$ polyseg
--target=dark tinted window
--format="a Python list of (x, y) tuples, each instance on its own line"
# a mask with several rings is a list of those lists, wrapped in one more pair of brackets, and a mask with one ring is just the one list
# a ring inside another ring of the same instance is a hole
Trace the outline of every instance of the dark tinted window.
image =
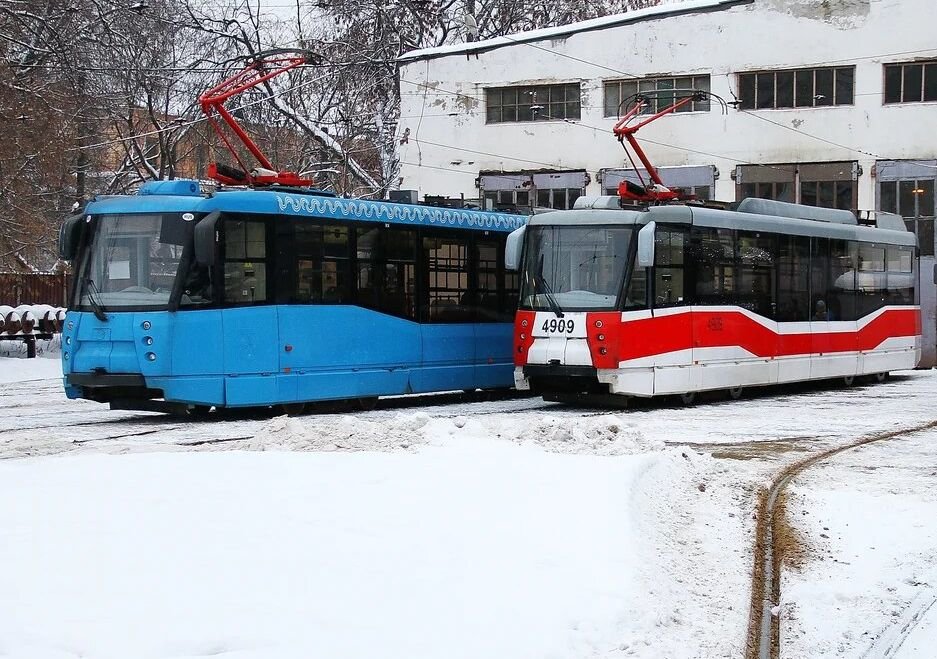
[(775, 295), (775, 266), (776, 256), (775, 235), (760, 233), (739, 231), (737, 236), (738, 248), (738, 278), (737, 304), (760, 315), (770, 318), (775, 317), (777, 306)]
[(472, 322), (474, 316), (476, 297), (470, 286), (468, 238), (454, 237), (423, 237), (422, 242), (422, 261), (426, 286), (426, 295), (422, 301), (421, 319), (425, 322)]
[(357, 259), (357, 304), (361, 306), (403, 318), (416, 319), (415, 252), (416, 238), (415, 231), (407, 229), (388, 228), (381, 225), (356, 229)]
[(224, 301), (229, 304), (248, 304), (267, 301), (268, 287), (266, 253), (266, 225), (263, 221), (227, 218), (223, 222), (224, 245)]
[(692, 228), (690, 235), (690, 240), (686, 250), (688, 258), (692, 263), (695, 276), (694, 302), (702, 304), (735, 304), (737, 288), (737, 271), (733, 231), (724, 229)]
[(349, 266), (350, 256), (349, 229), (343, 226), (325, 225), (296, 222), (293, 240), (293, 248), (295, 252), (295, 276), (292, 296), (290, 301), (301, 303), (318, 303), (333, 304), (350, 302), (352, 298), (352, 290)]
[(781, 235), (779, 239), (778, 262), (778, 295), (777, 320), (787, 322), (810, 320), (809, 271), (809, 239), (801, 236), (791, 236)]
[(856, 300), (856, 274), (858, 262), (858, 252), (857, 243), (843, 240), (830, 240), (830, 267), (829, 286), (826, 298), (830, 320), (843, 320), (850, 321), (857, 319)]
[(657, 229), (655, 237), (655, 265), (654, 306), (657, 308), (675, 306), (686, 304), (685, 287), (684, 251), (686, 234), (685, 230), (662, 227)]

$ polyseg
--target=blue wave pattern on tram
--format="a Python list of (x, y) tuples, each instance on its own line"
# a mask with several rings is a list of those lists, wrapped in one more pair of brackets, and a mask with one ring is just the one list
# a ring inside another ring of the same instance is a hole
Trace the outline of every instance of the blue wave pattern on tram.
[(442, 226), (453, 226), (496, 229), (515, 229), (524, 225), (526, 217), (477, 211), (462, 211), (454, 209), (403, 204), (385, 203), (329, 197), (303, 196), (275, 194), (279, 210), (318, 215), (340, 216), (351, 219), (366, 220), (381, 220)]

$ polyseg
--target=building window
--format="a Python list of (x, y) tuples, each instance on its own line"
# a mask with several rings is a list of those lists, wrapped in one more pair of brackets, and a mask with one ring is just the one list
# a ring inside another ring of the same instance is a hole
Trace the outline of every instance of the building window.
[(563, 210), (572, 208), (575, 202), (582, 194), (582, 190), (578, 188), (559, 188), (555, 189), (537, 189), (537, 207), (557, 209)]
[(921, 180), (910, 180), (884, 181), (880, 183), (880, 210), (901, 215), (906, 218), (915, 218), (923, 216), (933, 216), (935, 211), (935, 192), (933, 179), (923, 179)]
[(785, 164), (777, 165), (739, 165), (736, 172), (737, 200), (753, 197), (828, 208), (855, 210), (857, 206), (857, 173), (856, 162), (846, 162)]
[[(618, 117), (627, 110), (620, 105), (639, 92), (657, 92), (653, 98), (649, 98), (643, 114), (652, 114), (689, 95), (688, 90), (710, 91), (710, 75), (691, 76), (608, 81), (604, 83), (604, 117)], [(676, 112), (696, 112), (709, 111), (710, 105), (708, 99), (687, 103)]]
[(579, 119), (581, 114), (580, 87), (579, 83), (532, 86), (522, 86), (486, 89), (486, 123), (541, 121), (573, 119)]
[(885, 84), (884, 100), (885, 104), (929, 101), (937, 101), (937, 61), (896, 64), (885, 65), (884, 70)]
[(826, 68), (770, 71), (739, 74), (739, 100), (741, 109), (769, 109), (832, 106), (837, 105), (850, 105), (854, 103), (854, 89), (855, 67)]
[(582, 170), (573, 170), (532, 173), (517, 172), (496, 173), (479, 173), (479, 185), (486, 208), (516, 212), (522, 212), (526, 209), (537, 207), (560, 209), (571, 209), (577, 198), (583, 194), (588, 182), (586, 172)]
[(935, 207), (935, 179), (917, 179), (912, 180), (880, 181), (879, 186), (879, 202), (881, 211), (899, 214), (905, 219), (908, 230), (917, 234), (921, 256), (932, 256), (934, 252), (934, 223)]

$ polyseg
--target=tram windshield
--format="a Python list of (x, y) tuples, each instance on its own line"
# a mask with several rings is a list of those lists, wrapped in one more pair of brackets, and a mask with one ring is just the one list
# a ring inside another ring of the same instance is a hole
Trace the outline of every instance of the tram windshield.
[[(125, 214), (103, 215), (95, 218), (94, 231), (88, 246), (89, 254), (82, 266), (78, 294), (78, 307), (89, 309), (97, 306), (107, 310), (125, 308), (166, 308), (182, 261), (186, 247), (191, 249), (193, 221), (186, 221), (181, 213), (169, 214)], [(210, 288), (206, 273), (205, 281), (202, 285), (195, 281), (197, 273), (193, 265), (186, 274), (185, 290), (181, 300), (182, 305), (202, 304), (210, 301)]]
[(628, 266), (631, 255), (631, 244), (635, 231), (633, 226), (579, 226), (534, 226), (528, 228), (521, 294), (521, 308), (540, 311), (573, 310), (609, 310), (617, 308), (618, 298), (629, 270)]

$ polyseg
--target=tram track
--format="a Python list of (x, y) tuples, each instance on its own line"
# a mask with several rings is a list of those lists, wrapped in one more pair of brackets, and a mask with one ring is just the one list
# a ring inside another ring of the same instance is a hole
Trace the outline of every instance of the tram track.
[(811, 467), (842, 453), (874, 443), (897, 439), (937, 428), (937, 419), (919, 425), (869, 435), (831, 447), (808, 456), (785, 467), (773, 477), (769, 485), (759, 493), (754, 544), (754, 561), (749, 619), (746, 643), (746, 659), (780, 659), (780, 622), (777, 608), (780, 598), (780, 572), (790, 546), (790, 540), (786, 530), (785, 496), (787, 487), (793, 479)]

